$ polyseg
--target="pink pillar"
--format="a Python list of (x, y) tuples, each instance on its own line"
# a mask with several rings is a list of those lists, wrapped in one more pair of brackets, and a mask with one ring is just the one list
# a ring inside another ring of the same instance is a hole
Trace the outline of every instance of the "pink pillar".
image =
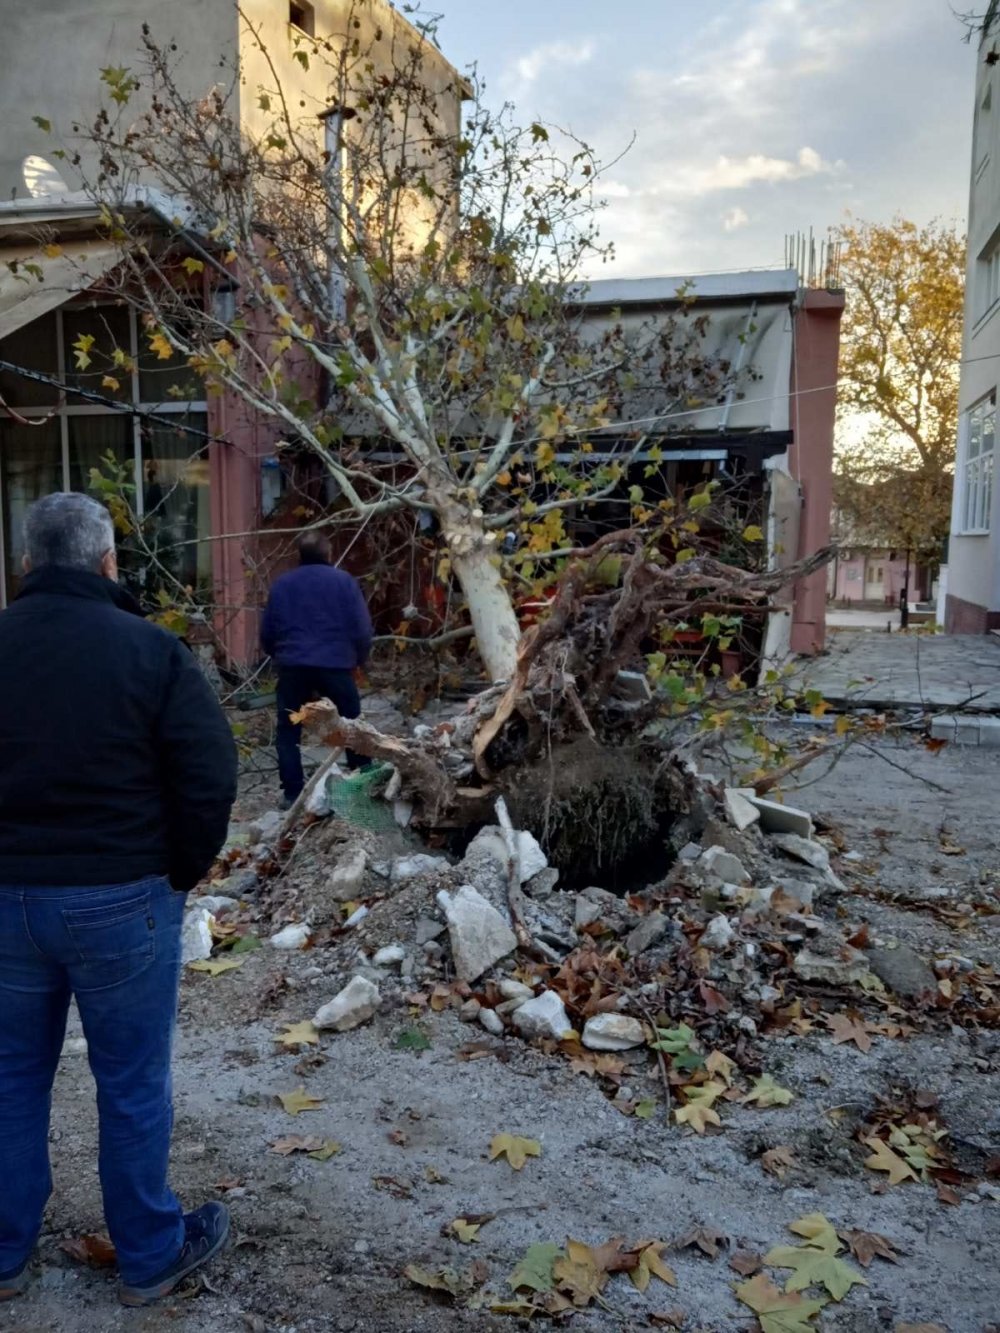
[[(791, 424), (795, 441), (790, 449), (790, 467), (804, 494), (797, 557), (806, 557), (830, 542), (831, 529), (833, 453), (839, 350), (840, 322), (845, 302), (843, 294), (809, 290), (795, 316), (793, 363), (791, 381)], [(795, 589), (791, 638), (791, 650), (801, 653), (819, 652), (824, 646), (827, 573), (824, 569), (800, 582)]]

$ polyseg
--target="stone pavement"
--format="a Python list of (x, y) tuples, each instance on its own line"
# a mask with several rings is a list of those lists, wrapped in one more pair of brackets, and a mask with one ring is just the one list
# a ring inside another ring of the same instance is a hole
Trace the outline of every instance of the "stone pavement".
[[(1000, 640), (990, 635), (962, 636), (914, 633), (843, 633), (831, 635), (827, 654), (801, 663), (805, 687), (817, 689), (832, 705), (886, 709), (962, 710), (978, 714), (1000, 714)], [(970, 728), (966, 743), (988, 743), (972, 737)]]

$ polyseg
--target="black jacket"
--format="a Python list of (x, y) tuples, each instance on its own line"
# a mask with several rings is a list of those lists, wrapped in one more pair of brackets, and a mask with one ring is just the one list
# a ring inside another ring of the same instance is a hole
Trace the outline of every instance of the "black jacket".
[(47, 567), (27, 575), (15, 603), (0, 615), (0, 883), (8, 885), (92, 886), (127, 882), (155, 874), (168, 874), (175, 889), (189, 890), (204, 876), (225, 841), (236, 785), (236, 749), (228, 721), (191, 653), (172, 634), (143, 620), (131, 596), (101, 576), (63, 567)]

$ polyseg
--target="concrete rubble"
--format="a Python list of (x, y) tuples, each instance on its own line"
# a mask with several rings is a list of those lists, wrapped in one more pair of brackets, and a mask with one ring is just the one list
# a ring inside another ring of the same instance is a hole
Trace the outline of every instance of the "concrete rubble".
[(270, 938), (269, 942), (272, 947), (281, 950), (296, 950), (304, 948), (308, 941), (311, 933), (308, 925), (304, 923), (293, 923), (286, 926)]
[(184, 918), (181, 941), (181, 961), (184, 966), (192, 962), (207, 960), (211, 955), (213, 944), (212, 928), (213, 914), (205, 908), (195, 906), (187, 911)]
[(343, 853), (330, 875), (327, 886), (330, 897), (336, 902), (348, 902), (357, 899), (361, 894), (368, 865), (368, 853), (363, 847), (352, 847)]
[(372, 1018), (377, 1011), (381, 1000), (378, 986), (363, 976), (357, 975), (328, 1003), (319, 1009), (313, 1019), (314, 1026), (321, 1031), (328, 1030), (343, 1033), (358, 1027)]
[(607, 1013), (593, 1016), (586, 1022), (582, 1035), (582, 1044), (588, 1049), (596, 1051), (623, 1051), (642, 1046), (646, 1043), (646, 1031), (641, 1021), (627, 1015), (616, 1013)]
[(512, 1019), (514, 1025), (522, 1035), (528, 1038), (562, 1040), (573, 1028), (562, 1000), (554, 991), (547, 990), (531, 1000), (519, 1005), (514, 1012)]
[(454, 894), (441, 893), (439, 903), (446, 917), (456, 975), (463, 981), (476, 981), (485, 972), (517, 948), (517, 939), (508, 922), (472, 885), (464, 885)]

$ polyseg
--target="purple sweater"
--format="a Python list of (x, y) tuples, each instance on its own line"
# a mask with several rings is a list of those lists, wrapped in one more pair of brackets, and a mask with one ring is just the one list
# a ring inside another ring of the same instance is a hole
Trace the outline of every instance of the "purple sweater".
[(327, 564), (306, 564), (281, 576), (272, 587), (261, 625), (261, 646), (279, 665), (350, 669), (364, 664), (370, 653), (372, 641), (372, 623), (359, 582), (345, 572)]

